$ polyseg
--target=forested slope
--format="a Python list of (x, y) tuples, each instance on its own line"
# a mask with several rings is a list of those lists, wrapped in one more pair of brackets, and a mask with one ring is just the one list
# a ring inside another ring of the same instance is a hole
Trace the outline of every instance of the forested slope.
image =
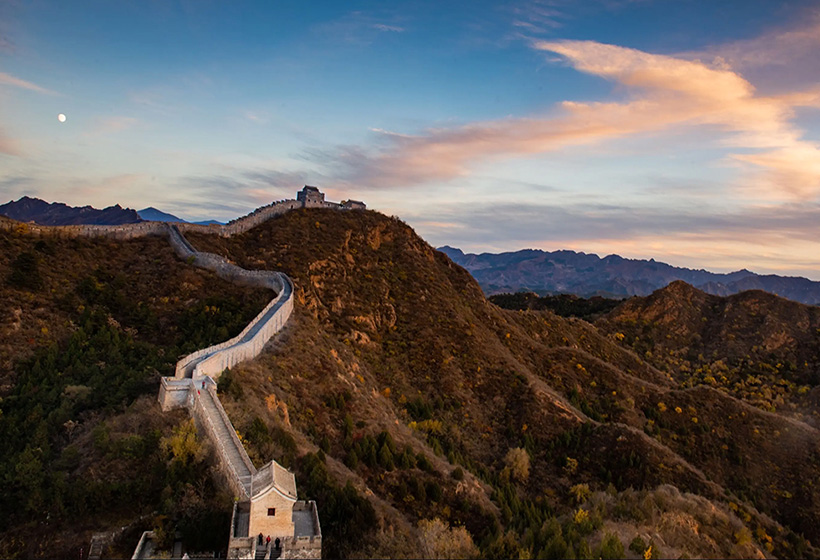
[[(166, 240), (155, 237), (119, 243), (104, 239), (64, 239), (28, 236), (21, 227), (18, 233), (0, 232), (0, 412), (0, 481), (0, 555), (76, 557), (80, 548), (87, 550), (90, 533), (131, 525), (131, 530), (123, 536), (121, 553), (130, 555), (140, 531), (172, 521), (194, 539), (207, 539), (209, 520), (221, 528), (231, 498), (221, 496), (211, 482), (205, 451), (190, 438), (194, 434), (185, 414), (161, 415), (156, 404), (159, 376), (171, 374), (178, 356), (235, 334), (268, 302), (269, 293), (236, 287), (176, 259)], [(197, 512), (197, 505), (209, 507)]]
[[(237, 368), (220, 387), (234, 422), (261, 460), (271, 455), (297, 468), (305, 497), (348, 482), (373, 504), (381, 529), (364, 534), (362, 524), (346, 524), (334, 508), (323, 508), (329, 554), (410, 555), (425, 541), (435, 517), (450, 527), (452, 540), (460, 542), (462, 526), (482, 555), (505, 557), (522, 553), (552, 557), (603, 553), (600, 547), (616, 547), (616, 536), (626, 548), (635, 538), (652, 539), (666, 554), (700, 556), (815, 553), (797, 533), (816, 539), (818, 445), (814, 428), (761, 410), (711, 388), (684, 389), (672, 373), (658, 369), (623, 345), (617, 333), (602, 333), (585, 321), (561, 318), (547, 311), (513, 312), (489, 304), (470, 275), (420, 239), (407, 225), (372, 212), (352, 213), (312, 210), (293, 212), (231, 239), (191, 235), (193, 245), (228, 256), (244, 267), (283, 270), (295, 280), (298, 304), (286, 337), (254, 363)], [(771, 468), (772, 457), (779, 457), (781, 470)]]

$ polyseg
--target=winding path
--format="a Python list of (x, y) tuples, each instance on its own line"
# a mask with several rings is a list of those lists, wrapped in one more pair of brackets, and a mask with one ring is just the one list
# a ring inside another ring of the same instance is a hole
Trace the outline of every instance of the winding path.
[(220, 277), (231, 282), (261, 287), (273, 290), (277, 294), (262, 311), (236, 336), (229, 340), (197, 351), (181, 359), (177, 364), (174, 378), (163, 378), (159, 398), (164, 410), (186, 405), (198, 421), (200, 426), (214, 442), (224, 471), (233, 490), (242, 499), (249, 499), (252, 493), (252, 483), (257, 472), (216, 394), (216, 381), (224, 370), (259, 355), (267, 342), (283, 328), (293, 310), (293, 284), (285, 274), (271, 271), (249, 271), (234, 265), (221, 256), (197, 251), (185, 238), (176, 225), (171, 224), (167, 226), (168, 239), (178, 256), (196, 266), (213, 271)]
[(208, 375), (215, 379), (225, 370), (243, 361), (255, 358), (261, 351), (264, 346), (286, 323), (292, 311), (293, 283), (284, 273), (269, 271), (249, 271), (234, 265), (221, 256), (210, 253), (198, 252), (184, 237), (176, 225), (168, 225), (169, 241), (180, 258), (191, 261), (194, 265), (215, 272), (219, 277), (235, 283), (257, 286), (273, 290), (277, 295), (243, 330), (240, 334), (229, 340), (192, 353), (178, 362), (175, 374), (176, 378), (196, 378), (203, 375)]

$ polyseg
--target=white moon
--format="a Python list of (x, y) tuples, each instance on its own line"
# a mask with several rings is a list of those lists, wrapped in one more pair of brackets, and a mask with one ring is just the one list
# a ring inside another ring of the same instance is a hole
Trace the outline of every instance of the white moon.
[(66, 120), (66, 116), (62, 113), (57, 116), (59, 122), (64, 123)]

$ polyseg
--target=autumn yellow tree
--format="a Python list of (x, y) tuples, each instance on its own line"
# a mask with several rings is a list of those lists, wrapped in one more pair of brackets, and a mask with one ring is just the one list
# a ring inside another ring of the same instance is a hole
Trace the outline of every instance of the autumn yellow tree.
[(451, 527), (445, 522), (438, 518), (428, 520), (421, 520), (418, 524), (420, 535), (420, 547), (421, 557), (427, 559), (465, 559), (478, 557), (479, 552), (473, 541), (469, 532), (463, 527)]
[(530, 457), (526, 450), (522, 448), (511, 448), (506, 455), (504, 461), (506, 466), (504, 470), (512, 480), (524, 482), (528, 479), (530, 467)]
[(172, 461), (185, 465), (198, 461), (202, 458), (203, 450), (197, 439), (197, 434), (193, 419), (191, 419), (182, 423), (174, 428), (172, 435), (162, 438), (160, 445), (163, 450), (171, 455)]

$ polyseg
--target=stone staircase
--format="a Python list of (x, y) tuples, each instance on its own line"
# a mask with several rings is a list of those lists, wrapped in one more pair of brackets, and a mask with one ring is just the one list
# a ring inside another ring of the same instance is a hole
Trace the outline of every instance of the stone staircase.
[(212, 385), (204, 390), (200, 390), (198, 397), (216, 441), (218, 449), (225, 463), (229, 464), (229, 469), (246, 493), (250, 497), (251, 483), (252, 477), (256, 470), (253, 466), (244, 448), (236, 435), (233, 427), (215, 395), (215, 390)]

